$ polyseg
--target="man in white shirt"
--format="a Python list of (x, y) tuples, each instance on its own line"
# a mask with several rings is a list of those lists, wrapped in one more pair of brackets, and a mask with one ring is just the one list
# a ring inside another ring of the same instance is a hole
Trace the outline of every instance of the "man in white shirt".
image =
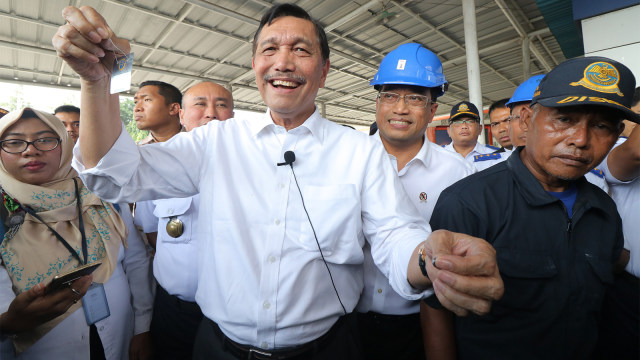
[[(625, 129), (615, 146), (600, 166), (610, 186), (611, 195), (616, 204), (623, 222), (624, 244), (623, 253), (629, 260), (624, 270), (617, 274), (613, 286), (608, 290), (603, 308), (603, 312), (598, 349), (600, 358), (635, 359), (640, 352), (640, 224), (637, 219), (640, 211), (640, 126), (635, 122), (624, 120)], [(640, 86), (635, 91), (633, 96), (631, 110), (640, 115)]]
[(460, 314), (488, 312), (492, 300), (500, 297), (503, 289), (495, 259), (495, 251), (482, 240), (444, 231), (431, 234), (427, 223), (417, 214), (389, 163), (382, 145), (363, 135), (321, 118), (314, 103), (319, 87), (323, 87), (330, 65), (328, 43), (322, 27), (297, 5), (283, 4), (272, 7), (263, 17), (254, 38), (253, 63), (257, 86), (269, 110), (262, 119), (215, 122), (178, 135), (170, 141), (137, 148), (123, 133), (118, 111), (118, 97), (108, 95), (111, 64), (113, 43), (128, 53), (130, 44), (112, 34), (103, 18), (93, 9), (66, 7), (62, 14), (68, 22), (59, 29), (52, 41), (59, 54), (81, 77), (84, 123), (96, 132), (82, 132), (76, 164), (89, 187), (108, 198), (130, 200), (189, 196), (200, 192), (197, 301), (205, 316), (197, 335), (194, 351), (195, 359), (284, 358), (348, 359), (361, 357), (351, 314), (363, 289), (363, 248), (365, 240), (370, 243), (374, 260), (397, 292), (407, 299), (421, 299), (431, 283), (446, 307)]
[(497, 149), (480, 143), (477, 141), (482, 129), (480, 122), (480, 115), (478, 109), (473, 103), (467, 101), (463, 101), (452, 107), (450, 114), (448, 132), (449, 136), (453, 141), (444, 147), (447, 151), (457, 153), (468, 162), (473, 163), (475, 155), (489, 154), (495, 152)]
[[(425, 132), (438, 107), (437, 98), (443, 95), (448, 85), (442, 70), (442, 64), (434, 53), (415, 42), (398, 46), (383, 59), (377, 73), (370, 84), (378, 91), (376, 121), (380, 133), (372, 135), (375, 139), (381, 141), (396, 172), (413, 205), (417, 208), (422, 218), (428, 221), (441, 191), (455, 182), (474, 172), (473, 167), (461, 158), (426, 139)], [(365, 358), (371, 360), (379, 359), (412, 360), (425, 358), (420, 321), (420, 300), (410, 301), (403, 298), (392, 289), (387, 278), (375, 265), (369, 245), (365, 243), (365, 287), (357, 307), (359, 327)]]
[[(171, 360), (180, 358), (191, 359), (195, 336), (203, 315), (195, 300), (197, 285), (197, 216), (200, 199), (199, 194), (190, 197), (143, 201), (147, 206), (137, 206), (136, 211), (136, 224), (142, 227), (145, 233), (158, 233), (153, 264), (153, 273), (158, 284), (156, 292), (151, 330), (154, 346), (155, 358)], [(212, 82), (201, 82), (186, 90), (182, 98), (182, 105), (180, 111), (180, 121), (187, 132), (214, 120), (226, 120), (234, 116), (232, 94), (224, 87)]]

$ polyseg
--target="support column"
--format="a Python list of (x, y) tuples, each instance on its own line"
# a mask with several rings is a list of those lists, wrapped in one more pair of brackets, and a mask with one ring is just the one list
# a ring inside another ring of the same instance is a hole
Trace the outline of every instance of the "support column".
[(325, 118), (326, 118), (326, 104), (325, 102), (321, 102), (320, 104), (320, 108), (321, 116)]
[(523, 81), (526, 81), (531, 75), (531, 69), (530, 71), (531, 65), (530, 45), (530, 41), (529, 37), (524, 37), (522, 40), (522, 45), (523, 67)]
[(482, 131), (478, 142), (485, 144), (485, 138), (482, 97), (479, 62), (479, 57), (477, 39), (475, 8), (475, 0), (462, 0), (466, 56), (469, 94), (469, 100), (479, 109), (482, 127)]

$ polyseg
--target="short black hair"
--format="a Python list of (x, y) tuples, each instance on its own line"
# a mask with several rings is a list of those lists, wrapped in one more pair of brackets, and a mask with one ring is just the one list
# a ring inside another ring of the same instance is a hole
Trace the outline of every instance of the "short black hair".
[(637, 87), (635, 90), (630, 107), (633, 107), (640, 103), (640, 87)]
[(488, 115), (490, 118), (491, 113), (497, 109), (502, 108), (507, 108), (506, 104), (509, 100), (509, 98), (504, 98), (506, 99), (502, 99), (495, 102), (491, 105), (488, 111)]
[(73, 105), (61, 105), (54, 110), (54, 115), (61, 112), (70, 113), (76, 113), (80, 114), (80, 108), (77, 107)]
[(145, 81), (140, 84), (139, 88), (146, 86), (156, 86), (158, 89), (158, 93), (163, 97), (165, 101), (165, 105), (169, 105), (173, 103), (182, 104), (182, 95), (179, 89), (172, 85), (161, 81), (150, 80), (152, 81)]
[(252, 55), (255, 56), (258, 38), (264, 25), (271, 25), (274, 20), (280, 17), (290, 16), (307, 20), (313, 23), (316, 32), (318, 43), (320, 44), (322, 57), (324, 64), (329, 59), (330, 51), (326, 34), (321, 24), (310, 16), (305, 10), (294, 4), (287, 3), (283, 4), (278, 4), (269, 9), (262, 17), (259, 26), (254, 35), (253, 42)]

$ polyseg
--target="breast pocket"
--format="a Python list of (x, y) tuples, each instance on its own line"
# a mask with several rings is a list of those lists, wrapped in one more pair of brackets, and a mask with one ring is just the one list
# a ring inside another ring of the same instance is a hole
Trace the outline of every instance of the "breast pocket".
[(549, 254), (505, 248), (496, 248), (498, 265), (504, 284), (504, 295), (492, 308), (493, 315), (502, 315), (517, 311), (524, 311), (538, 309), (547, 305), (543, 300), (550, 298), (546, 295), (555, 291), (552, 280), (559, 272), (553, 259)]
[[(360, 204), (355, 185), (351, 184), (328, 186), (306, 186), (302, 189), (305, 205), (313, 224), (312, 228), (303, 211), (300, 226), (299, 235), (296, 239), (302, 248), (308, 251), (318, 252), (318, 244), (319, 244), (325, 257), (334, 255), (334, 261), (346, 261), (350, 257), (362, 252), (357, 240), (358, 222), (361, 218)], [(319, 243), (315, 239), (313, 230), (315, 231)]]
[(159, 220), (158, 229), (161, 241), (168, 243), (190, 243), (193, 235), (195, 235), (192, 230), (192, 224), (195, 219), (194, 211), (189, 211), (192, 204), (192, 197), (186, 198), (163, 200), (159, 200), (155, 202), (155, 207), (154, 214)]

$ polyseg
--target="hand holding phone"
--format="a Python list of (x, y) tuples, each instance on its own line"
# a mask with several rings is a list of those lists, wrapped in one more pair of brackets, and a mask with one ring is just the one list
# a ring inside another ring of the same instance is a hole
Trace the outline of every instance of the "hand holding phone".
[(80, 266), (65, 273), (59, 274), (55, 276), (51, 282), (47, 287), (47, 292), (53, 292), (61, 289), (68, 286), (73, 282), (83, 276), (91, 274), (94, 271), (102, 264), (102, 261), (98, 261), (91, 263)]

